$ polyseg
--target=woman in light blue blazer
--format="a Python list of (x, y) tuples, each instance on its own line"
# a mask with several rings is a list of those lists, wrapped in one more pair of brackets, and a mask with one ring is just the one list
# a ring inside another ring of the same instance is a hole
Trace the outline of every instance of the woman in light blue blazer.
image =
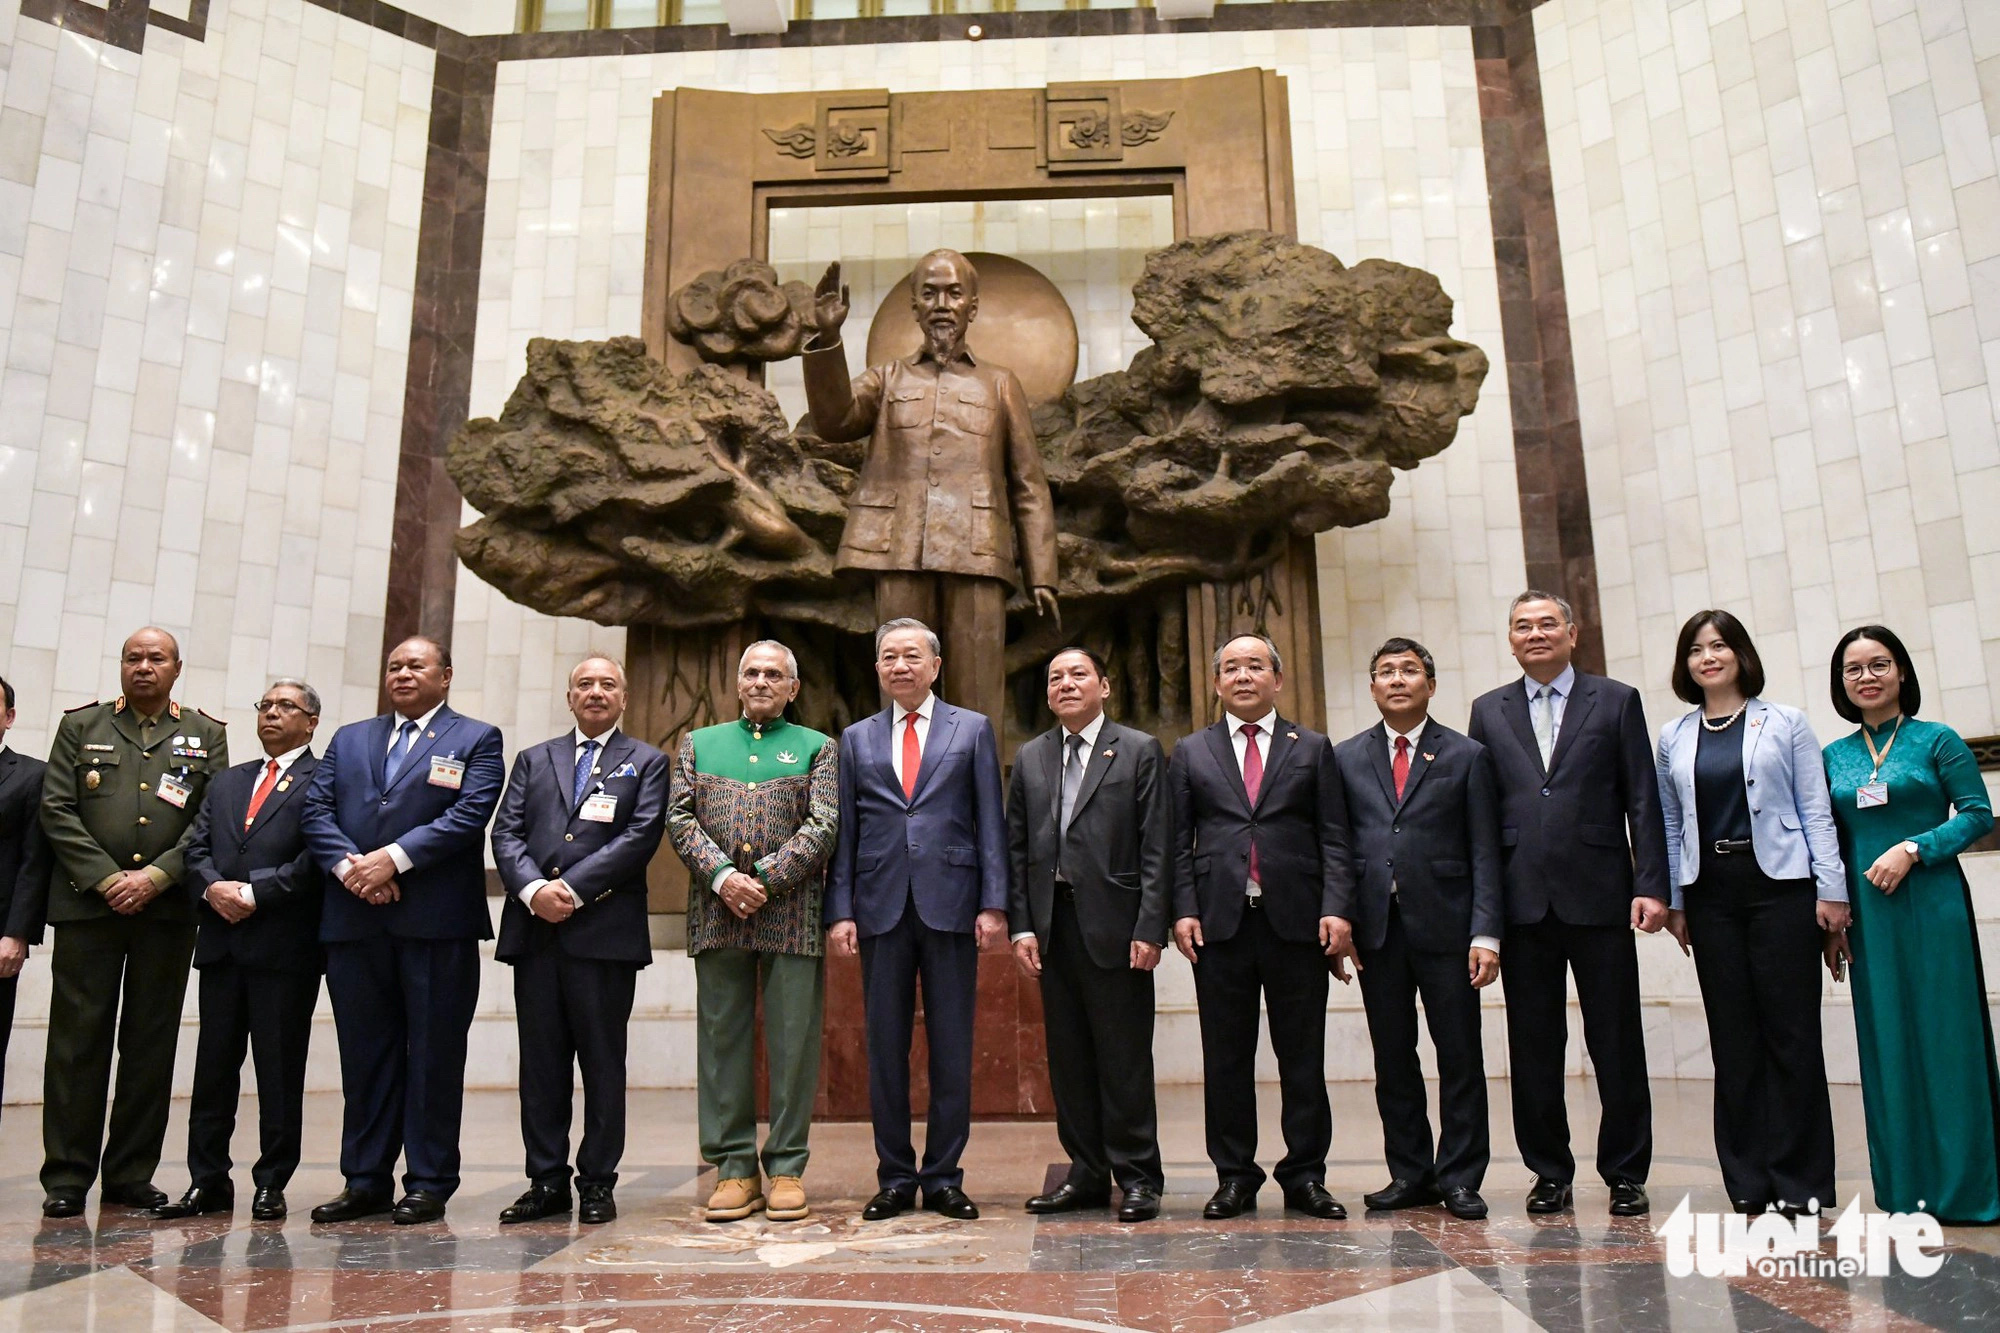
[(1672, 677), (1674, 692), (1695, 708), (1662, 728), (1658, 751), (1659, 786), (1666, 827), (1673, 896), (1667, 929), (1694, 958), (1707, 1016), (1715, 1083), (1714, 1132), (1725, 1185), (1734, 1208), (1750, 1214), (1774, 1208), (1788, 1215), (1834, 1205), (1834, 1139), (1821, 1036), (1819, 971), (1826, 932), (1845, 930), (1849, 918), (1848, 895), (1819, 744), (1803, 712), (1758, 698), (1765, 684), (1762, 663), (1742, 623), (1726, 610), (1704, 610), (1689, 618), (1680, 631)]

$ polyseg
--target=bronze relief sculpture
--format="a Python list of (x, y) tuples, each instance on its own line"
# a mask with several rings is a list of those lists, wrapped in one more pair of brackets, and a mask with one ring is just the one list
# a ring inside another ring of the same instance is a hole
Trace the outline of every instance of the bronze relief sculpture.
[[(1059, 642), (1082, 641), (1118, 666), (1115, 712), (1135, 724), (1170, 733), (1187, 722), (1188, 585), (1256, 578), (1301, 535), (1368, 523), (1388, 513), (1391, 476), (1445, 449), (1476, 402), (1488, 363), (1481, 349), (1449, 336), (1453, 303), (1430, 273), (1377, 259), (1348, 267), (1330, 253), (1266, 232), (1239, 232), (1188, 239), (1153, 253), (1134, 291), (1133, 320), (1153, 341), (1128, 368), (1073, 385), (1057, 399), (1028, 409), (992, 368), (951, 357), (948, 376), (931, 348), (850, 384), (835, 339), (843, 319), (837, 273), (814, 294), (806, 372), (813, 413), (794, 426), (764, 387), (711, 363), (679, 376), (647, 357), (638, 339), (530, 342), (527, 371), (499, 419), (471, 421), (449, 448), (449, 474), (483, 517), (459, 533), (460, 558), (509, 597), (547, 613), (695, 633), (746, 623), (798, 648), (820, 729), (876, 708), (865, 638), (880, 614), (883, 580), (928, 580), (945, 628), (962, 619), (941, 602), (954, 577), (1002, 607), (973, 656), (1018, 684)], [(918, 317), (947, 353), (976, 308), (937, 293), (938, 323)], [(1033, 724), (1035, 689), (1006, 695), (1017, 732)]]

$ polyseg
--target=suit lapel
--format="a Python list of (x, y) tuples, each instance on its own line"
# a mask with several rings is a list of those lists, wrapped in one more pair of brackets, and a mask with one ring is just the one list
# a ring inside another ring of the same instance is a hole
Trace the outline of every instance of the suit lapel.
[(1064, 729), (1059, 722), (1054, 729), (1044, 734), (1045, 743), (1030, 757), (1043, 788), (1049, 793), (1050, 826), (1055, 829), (1058, 839), (1061, 833), (1060, 794)]
[(1746, 778), (1751, 772), (1756, 749), (1769, 725), (1769, 706), (1760, 700), (1753, 700), (1747, 705), (1745, 718), (1747, 737), (1742, 747), (1742, 763)]
[(1224, 776), (1224, 783), (1238, 798), (1246, 815), (1251, 814), (1251, 805), (1240, 767), (1236, 762), (1228, 720), (1223, 720), (1205, 730), (1204, 734), (1212, 756)]
[[(1442, 754), (1448, 742), (1446, 735), (1435, 722), (1427, 722), (1422, 735), (1413, 747), (1410, 756), (1410, 770), (1406, 780), (1404, 794), (1400, 805), (1407, 806), (1414, 797), (1421, 781), (1438, 755)], [(1385, 752), (1384, 763), (1388, 763)]]
[[(419, 732), (402, 764), (394, 782), (388, 785), (392, 788), (403, 785), (425, 760), (441, 741), (447, 738), (459, 716), (447, 706), (441, 708), (431, 719), (429, 725)], [(384, 739), (385, 758), (388, 739)]]
[(1381, 787), (1385, 798), (1393, 808), (1399, 803), (1394, 791), (1393, 772), (1386, 747), (1389, 743), (1385, 727), (1372, 727), (1363, 735), (1369, 752), (1369, 766)]
[(1570, 697), (1566, 704), (1556, 743), (1553, 749), (1547, 771), (1552, 774), (1572, 747), (1573, 737), (1579, 733), (1595, 702), (1596, 690), (1589, 677), (1579, 672), (1575, 678)]
[(15, 778), (19, 770), (18, 755), (10, 749), (0, 753), (0, 794), (4, 794)]
[[(1084, 807), (1103, 779), (1109, 767), (1116, 763), (1117, 737), (1108, 721), (1099, 733), (1097, 748), (1085, 754), (1085, 767), (1071, 813), (1072, 821)], [(1061, 796), (1058, 789), (1058, 809)]]
[(1507, 688), (1507, 692), (1502, 701), (1502, 708), (1520, 744), (1538, 769), (1545, 771), (1529, 712), (1529, 704), (1525, 680), (1517, 681)]
[(257, 816), (263, 823), (252, 823), (247, 830), (243, 828), (243, 821), (247, 816), (249, 801), (261, 779), (263, 765), (248, 771), (249, 784), (240, 795), (240, 800), (232, 792), (229, 811), (236, 819), (236, 827), (243, 832), (244, 842), (272, 823), (272, 815), (292, 797), (294, 790), (305, 785), (317, 762), (309, 750), (297, 759), (280, 777), (279, 781), (267, 796)]
[(1258, 797), (1252, 808), (1253, 812), (1264, 805), (1290, 754), (1297, 744), (1295, 724), (1288, 723), (1280, 716), (1273, 714), (1272, 732), (1266, 749)]
[(917, 781), (910, 799), (912, 803), (923, 794), (926, 783), (952, 745), (959, 722), (959, 711), (955, 707), (934, 701), (932, 718), (922, 750)]
[(400, 723), (400, 716), (392, 712), (378, 717), (367, 738), (370, 749), (369, 760), (376, 790), (386, 793), (386, 756), (391, 737)]
[[(585, 797), (603, 785), (633, 747), (628, 735), (621, 729), (609, 740), (605, 742), (596, 757), (594, 765), (598, 770), (585, 785)], [(572, 743), (570, 773), (571, 791), (565, 795), (574, 796), (574, 747)], [(582, 801), (570, 799), (570, 815), (573, 819), (581, 809)], [(574, 741), (573, 734), (568, 740)]]

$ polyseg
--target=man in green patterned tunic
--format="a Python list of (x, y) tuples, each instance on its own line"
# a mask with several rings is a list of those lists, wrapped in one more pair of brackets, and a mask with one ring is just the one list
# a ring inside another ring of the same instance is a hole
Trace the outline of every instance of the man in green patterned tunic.
[[(705, 1214), (710, 1221), (736, 1220), (762, 1208), (773, 1221), (804, 1218), (809, 1211), (802, 1184), (810, 1119), (818, 1082), (823, 984), (821, 915), (826, 869), (837, 834), (837, 742), (822, 733), (785, 721), (784, 710), (800, 690), (796, 658), (784, 645), (766, 639), (748, 646), (739, 663), (740, 720), (692, 731), (678, 748), (668, 819), (672, 844), (689, 868), (688, 947), (697, 975), (698, 1113), (702, 1155), (720, 1174)], [(761, 988), (770, 1089), (769, 1128), (760, 1168), (756, 1140), (752, 1023)]]

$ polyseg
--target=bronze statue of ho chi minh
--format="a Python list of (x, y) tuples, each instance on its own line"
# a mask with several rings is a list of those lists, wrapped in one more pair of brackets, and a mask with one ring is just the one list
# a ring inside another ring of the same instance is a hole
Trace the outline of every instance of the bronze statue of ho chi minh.
[(919, 260), (911, 276), (912, 304), (925, 345), (912, 356), (869, 369), (850, 384), (839, 333), (850, 308), (838, 261), (830, 265), (814, 290), (814, 334), (804, 354), (804, 384), (816, 434), (832, 442), (871, 439), (849, 506), (835, 568), (874, 571), (876, 620), (912, 616), (935, 628), (943, 642), (942, 695), (955, 704), (998, 718), (1004, 705), (1005, 605), (1018, 577), (1025, 577), (1038, 615), (1058, 615), (1056, 517), (1025, 394), (1011, 370), (975, 360), (965, 340), (978, 308), (978, 276), (971, 263), (957, 251), (936, 250)]

